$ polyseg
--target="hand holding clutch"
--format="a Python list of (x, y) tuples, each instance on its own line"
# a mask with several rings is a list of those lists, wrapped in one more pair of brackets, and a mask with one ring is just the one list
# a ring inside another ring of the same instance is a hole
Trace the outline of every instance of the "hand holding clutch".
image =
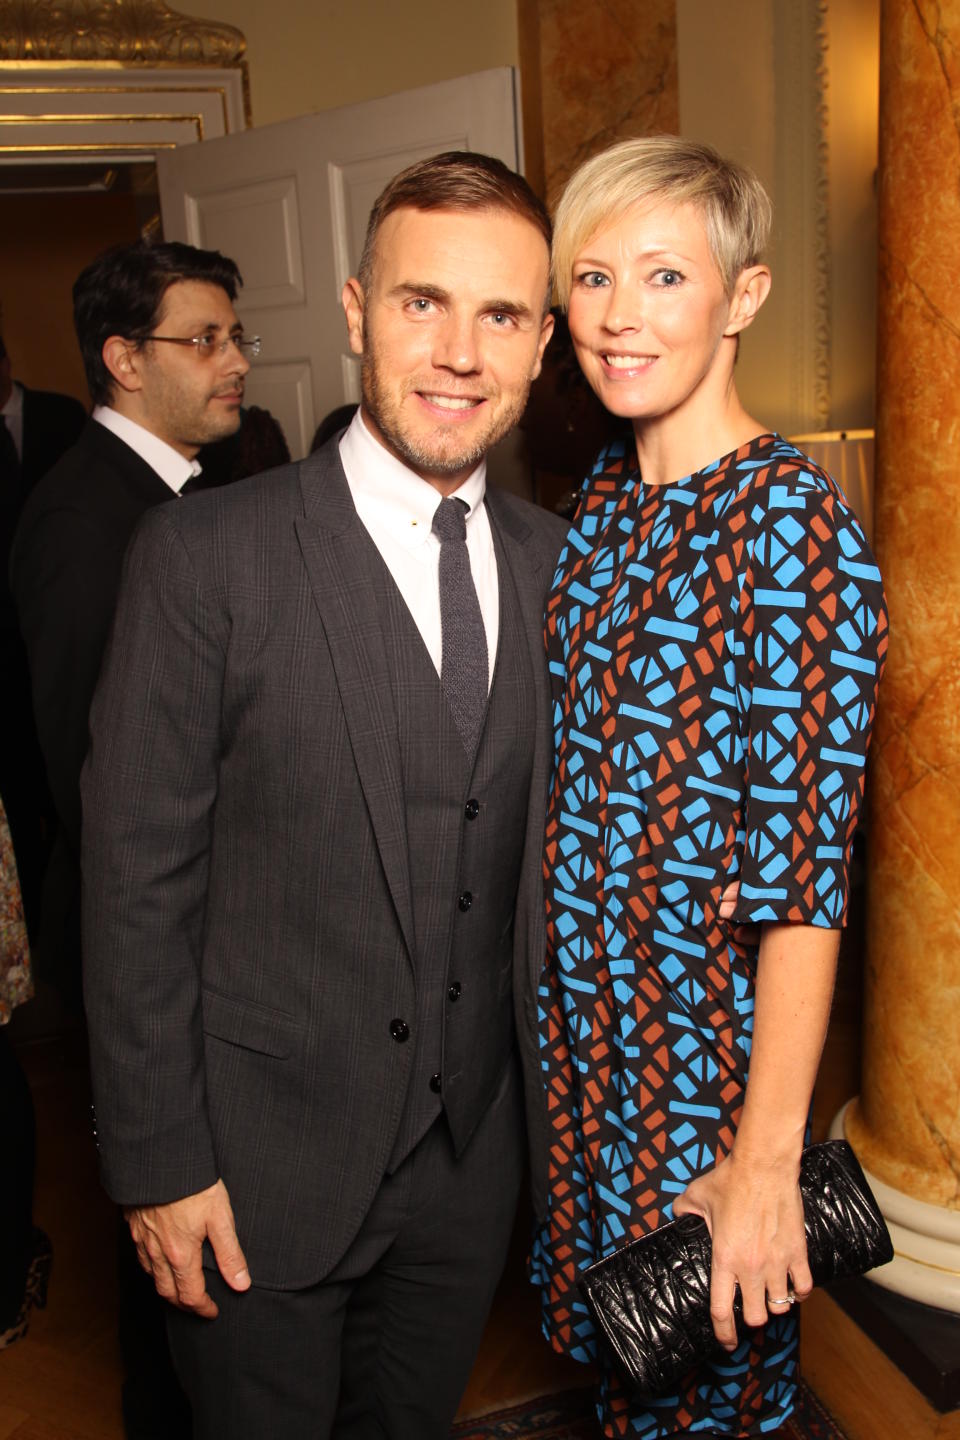
[[(699, 1216), (686, 1215), (615, 1251), (580, 1274), (579, 1285), (612, 1357), (629, 1384), (641, 1394), (654, 1395), (670, 1390), (685, 1373), (718, 1350), (710, 1315), (711, 1240), (706, 1224)], [(801, 1159), (800, 1181), (809, 1265), (816, 1285), (864, 1272), (892, 1260), (893, 1250), (888, 1231), (853, 1150), (846, 1141), (835, 1140), (808, 1147)], [(738, 1335), (745, 1334), (739, 1295), (734, 1306)]]

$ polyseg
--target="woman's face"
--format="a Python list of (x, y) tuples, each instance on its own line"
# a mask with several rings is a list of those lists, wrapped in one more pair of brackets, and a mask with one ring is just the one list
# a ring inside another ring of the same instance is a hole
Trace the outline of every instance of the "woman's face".
[[(574, 261), (568, 323), (576, 353), (587, 379), (610, 413), (642, 423), (679, 411), (717, 376), (726, 384), (725, 369), (732, 366), (734, 341), (730, 339), (729, 356), (723, 354), (723, 341), (737, 306), (725, 292), (699, 211), (694, 205), (644, 201), (632, 205), (620, 219), (591, 236)], [(731, 335), (742, 326), (734, 323)]]

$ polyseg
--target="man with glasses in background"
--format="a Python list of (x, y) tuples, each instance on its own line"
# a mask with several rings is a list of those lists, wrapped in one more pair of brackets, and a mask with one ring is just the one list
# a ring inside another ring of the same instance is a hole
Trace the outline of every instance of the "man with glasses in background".
[[(34, 488), (23, 509), (11, 556), (11, 585), (29, 661), (37, 729), (61, 829), (45, 888), (40, 963), (42, 976), (56, 982), (69, 1003), (79, 1008), (80, 772), (88, 745), (88, 716), (119, 589), (122, 560), (131, 534), (145, 510), (181, 495), (200, 469), (195, 458), (201, 446), (233, 434), (239, 428), (245, 376), (260, 340), (245, 337), (233, 305), (242, 281), (236, 264), (219, 253), (182, 244), (137, 242), (100, 255), (79, 275), (73, 290), (75, 326), (94, 409), (79, 439)], [(166, 1356), (162, 1311), (123, 1230), (120, 1332), (125, 1353), (124, 1415), (127, 1437), (189, 1435), (189, 1415)]]

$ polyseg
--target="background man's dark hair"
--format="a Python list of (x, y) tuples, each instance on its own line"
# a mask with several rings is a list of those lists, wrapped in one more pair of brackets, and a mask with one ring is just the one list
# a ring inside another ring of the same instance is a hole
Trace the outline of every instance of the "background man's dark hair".
[(511, 212), (533, 224), (543, 236), (549, 251), (553, 229), (548, 212), (524, 178), (493, 157), (468, 151), (449, 151), (430, 157), (407, 168), (390, 181), (375, 203), (370, 215), (357, 277), (366, 293), (371, 283), (377, 235), (387, 216), (399, 209), (468, 211), (497, 209)]
[(172, 284), (183, 281), (199, 281), (221, 287), (234, 302), (242, 282), (237, 264), (217, 251), (204, 250), (178, 242), (155, 243), (139, 242), (114, 248), (99, 256), (81, 272), (73, 287), (74, 321), (92, 404), (110, 404), (114, 383), (102, 359), (103, 344), (113, 334), (132, 340), (145, 340), (157, 325), (166, 292)]

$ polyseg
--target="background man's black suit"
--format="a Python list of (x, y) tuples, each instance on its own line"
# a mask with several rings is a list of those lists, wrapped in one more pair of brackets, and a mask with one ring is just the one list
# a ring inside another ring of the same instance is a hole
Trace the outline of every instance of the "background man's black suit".
[(20, 462), (21, 474), (28, 493), (67, 450), (77, 441), (87, 421), (87, 413), (83, 405), (74, 398), (60, 393), (36, 390), (23, 385), (23, 441)]
[(97, 422), (89, 419), (79, 439), (32, 490), (24, 506), (11, 557), (10, 580), (30, 668), (34, 713), (50, 788), (61, 829), (51, 862), (44, 900), (42, 962), (45, 978), (55, 979), (67, 995), (79, 1000), (79, 904), (80, 772), (88, 744), (88, 715), (115, 607), (124, 552), (135, 525), (146, 510), (173, 497), (169, 486), (132, 448)]
[(78, 438), (88, 418), (83, 406), (70, 396), (22, 387), (22, 453), (18, 459), (12, 435), (0, 430), (0, 673), (3, 677), (5, 699), (0, 724), (0, 788), (11, 827), (30, 933), (36, 938), (42, 872), (47, 859), (50, 804), (30, 701), (29, 673), (8, 580), (8, 566), (12, 544), (23, 505), (32, 488)]

